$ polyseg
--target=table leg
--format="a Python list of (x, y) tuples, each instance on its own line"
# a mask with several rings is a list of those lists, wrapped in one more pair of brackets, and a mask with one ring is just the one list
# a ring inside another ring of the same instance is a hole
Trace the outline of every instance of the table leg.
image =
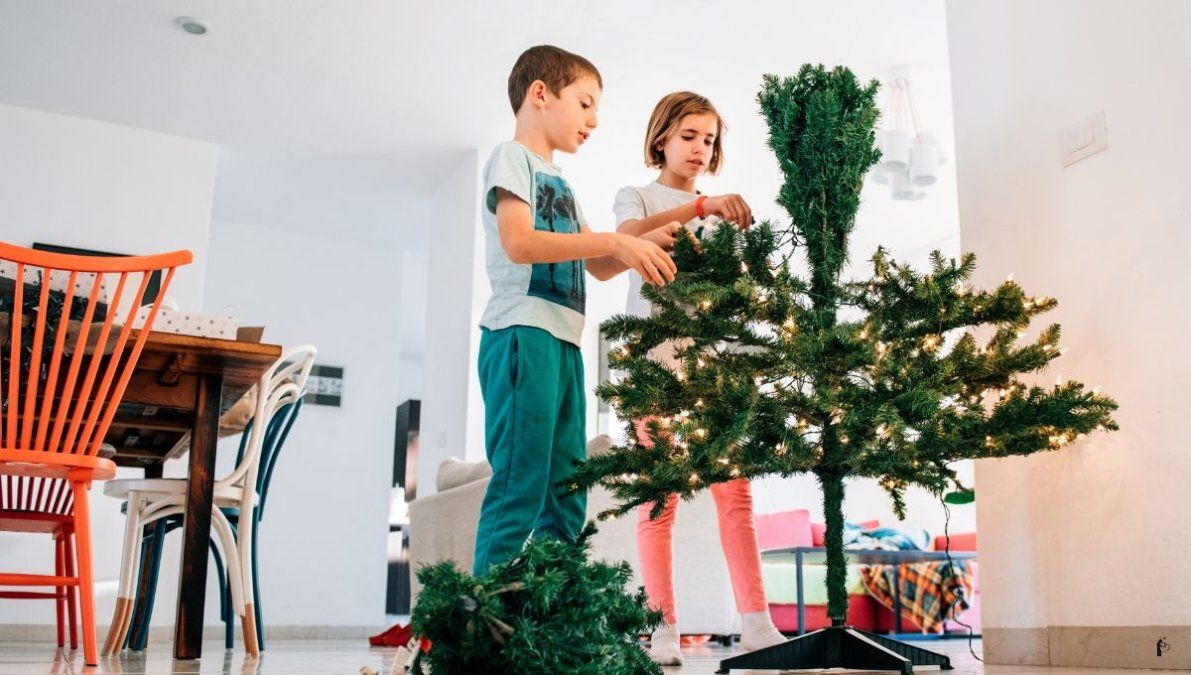
[(198, 381), (195, 418), (192, 430), (186, 507), (183, 526), (183, 549), (179, 582), (174, 655), (176, 659), (198, 659), (201, 655), (207, 570), (213, 496), (214, 471), (222, 381), (222, 375), (203, 375)]
[(796, 588), (797, 610), (797, 635), (803, 635), (806, 631), (806, 625), (804, 594), (803, 561), (803, 554), (800, 550), (795, 552), (796, 564)]
[(894, 634), (900, 634), (903, 632), (900, 591), (900, 565), (894, 562), (893, 567), (893, 592)]

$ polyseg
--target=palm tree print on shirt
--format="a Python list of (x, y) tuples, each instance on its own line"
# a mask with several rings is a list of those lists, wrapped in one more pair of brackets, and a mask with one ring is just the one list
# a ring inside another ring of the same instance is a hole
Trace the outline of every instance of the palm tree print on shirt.
[[(554, 186), (547, 183), (541, 183), (538, 188), (536, 196), (538, 218), (539, 222), (545, 213), (548, 230), (552, 233), (556, 232), (554, 224), (558, 195)], [(557, 291), (555, 280), (555, 263), (547, 263), (549, 270), (550, 289), (552, 293)]]
[[(569, 308), (580, 313), (584, 313), (585, 297), (585, 266), (582, 260), (556, 263), (533, 263), (528, 294)], [(539, 172), (534, 176), (537, 187), (535, 194), (535, 230), (555, 233), (572, 234), (580, 231), (576, 204), (569, 185), (559, 176)]]

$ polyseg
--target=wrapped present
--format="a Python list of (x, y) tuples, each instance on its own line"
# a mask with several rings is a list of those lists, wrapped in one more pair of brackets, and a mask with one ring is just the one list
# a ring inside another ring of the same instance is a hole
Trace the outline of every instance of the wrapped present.
[[(159, 332), (232, 340), (237, 338), (238, 321), (233, 317), (228, 315), (216, 315), (176, 310), (163, 306), (159, 311), (151, 330)], [(137, 312), (133, 328), (141, 328), (147, 320), (151, 307), (143, 307)]]

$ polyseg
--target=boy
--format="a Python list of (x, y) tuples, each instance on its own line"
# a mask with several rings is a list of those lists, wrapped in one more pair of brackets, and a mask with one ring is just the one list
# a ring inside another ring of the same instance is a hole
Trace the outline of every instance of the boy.
[(677, 268), (659, 244), (673, 244), (669, 228), (660, 228), (653, 238), (590, 231), (568, 184), (552, 161), (555, 151), (575, 153), (597, 125), (596, 112), (602, 91), (602, 79), (590, 61), (554, 46), (538, 46), (523, 52), (512, 69), (507, 86), (516, 121), (514, 140), (497, 145), (484, 169), (484, 225), (486, 236), (486, 265), (493, 291), (480, 323), (479, 375), (485, 407), (486, 453), (493, 472), (480, 513), (473, 572), (478, 575), (518, 554), (530, 534), (568, 540), (576, 538), (585, 520), (586, 498), (583, 494), (562, 495), (557, 485), (585, 455), (585, 392), (580, 343), (584, 320), (585, 271), (603, 281), (631, 267), (655, 285), (672, 281)]

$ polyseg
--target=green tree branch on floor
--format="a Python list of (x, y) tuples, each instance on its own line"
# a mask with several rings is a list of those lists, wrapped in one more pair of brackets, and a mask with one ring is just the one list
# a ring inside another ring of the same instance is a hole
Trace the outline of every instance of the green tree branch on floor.
[(624, 590), (632, 575), (628, 563), (591, 562), (587, 556), (595, 526), (589, 523), (576, 545), (549, 539), (531, 540), (520, 555), (507, 562), (493, 566), (488, 573), (476, 579), (448, 561), (421, 568), (417, 574), (424, 586), (411, 617), (415, 634), (432, 642), (429, 652), (418, 655), (412, 672), (423, 673), (426, 664), (433, 675), (517, 673), (543, 675), (566, 673), (585, 675), (661, 675), (661, 670), (636, 643), (639, 635), (647, 633), (660, 621), (660, 614), (647, 608), (643, 589), (632, 595)]

